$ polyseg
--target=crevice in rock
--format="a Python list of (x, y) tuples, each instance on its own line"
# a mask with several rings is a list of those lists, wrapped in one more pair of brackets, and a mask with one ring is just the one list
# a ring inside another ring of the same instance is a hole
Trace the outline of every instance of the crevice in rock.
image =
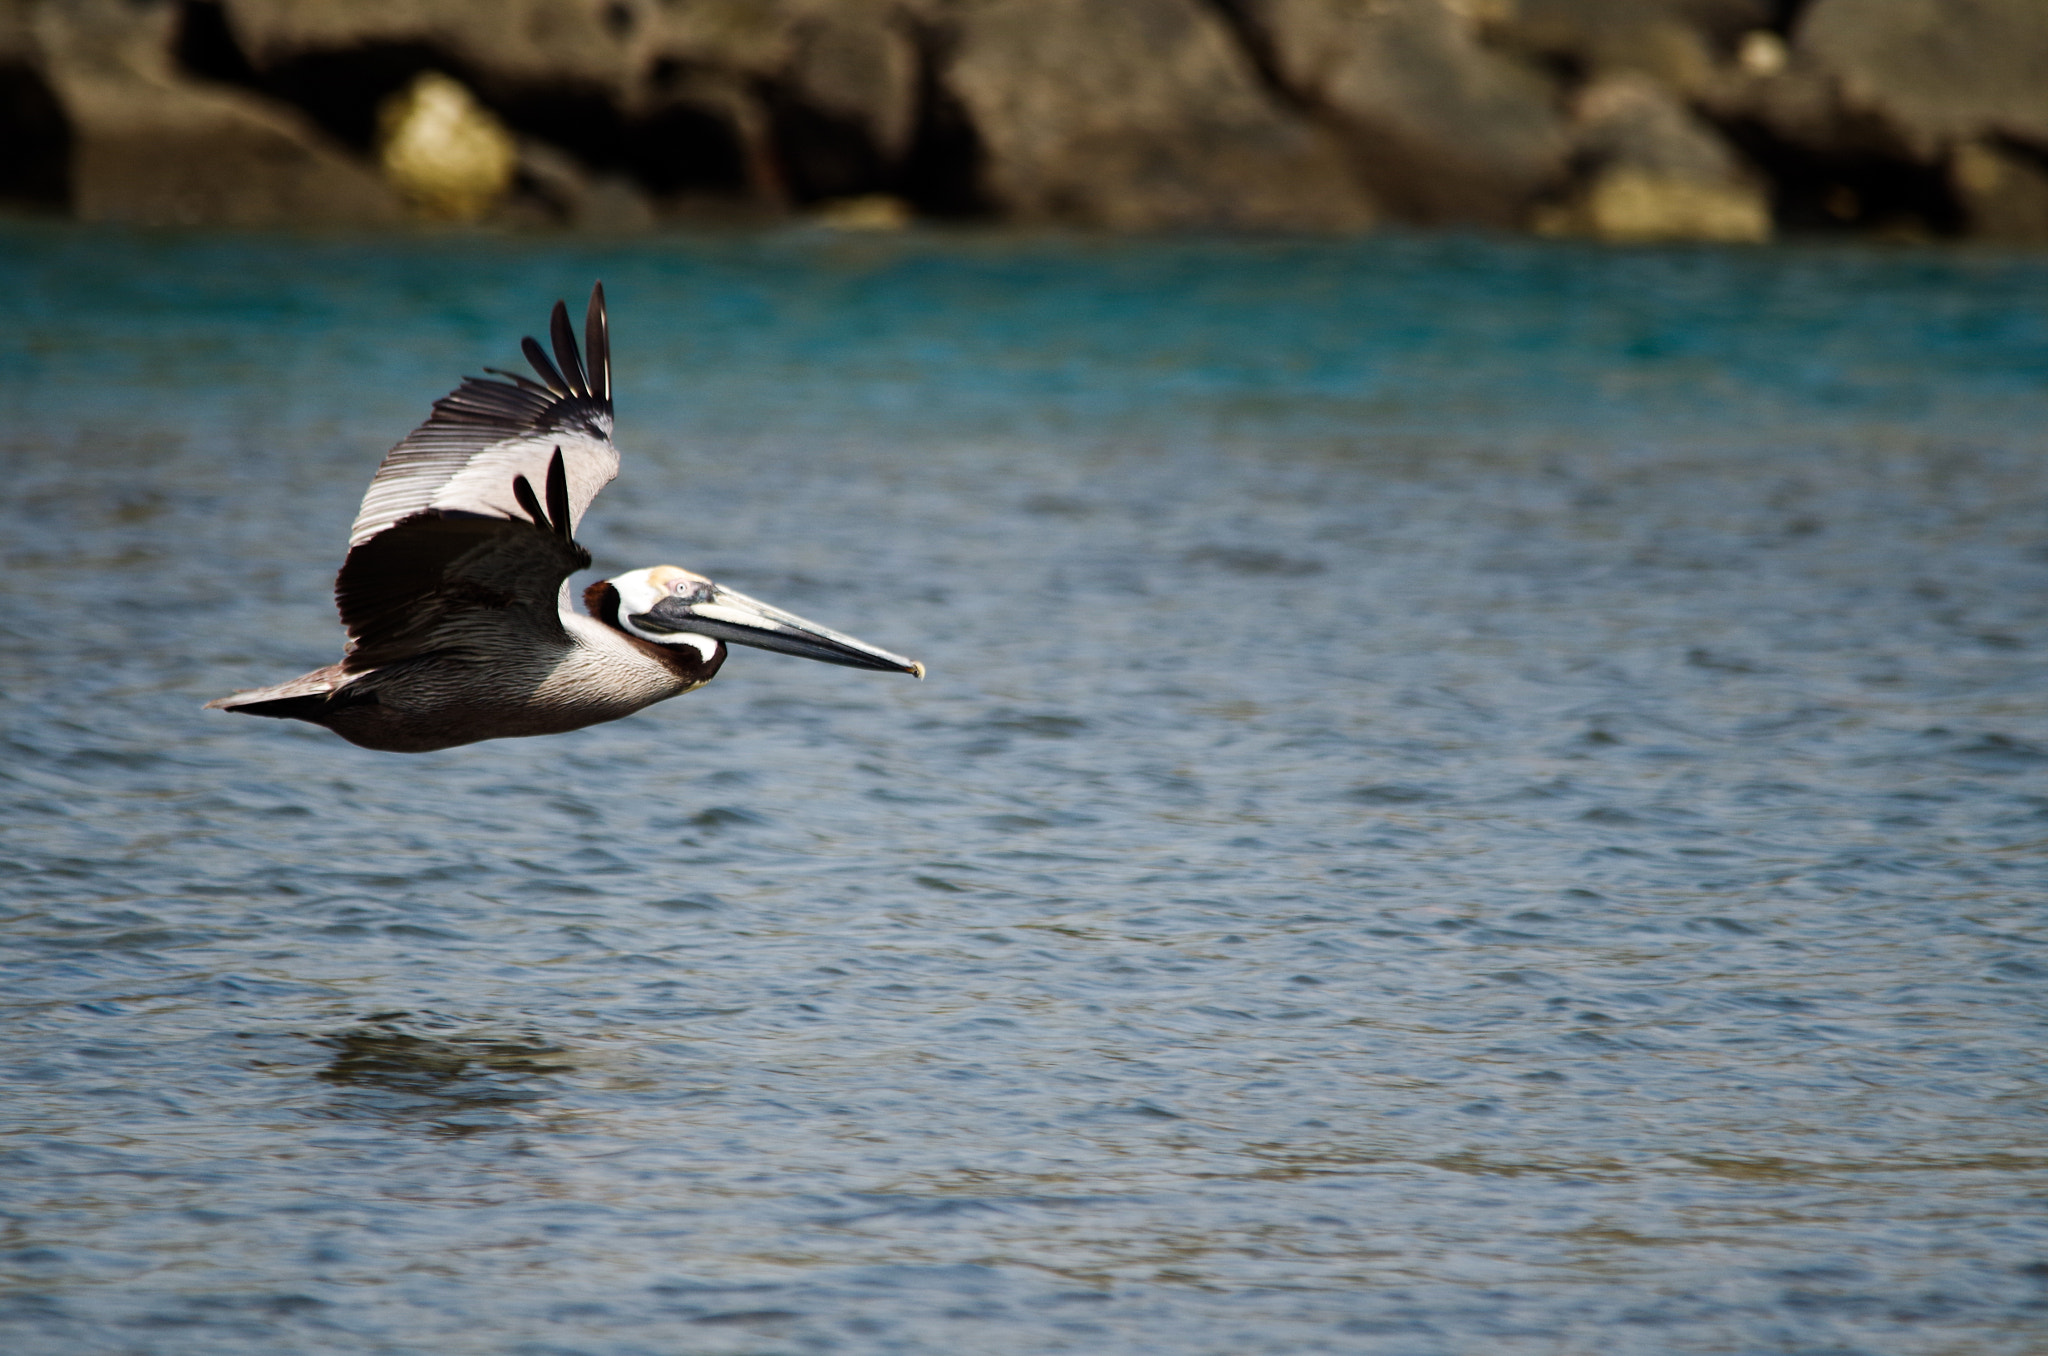
[(833, 113), (805, 101), (788, 83), (764, 80), (756, 86), (756, 93), (768, 115), (773, 152), (791, 204), (802, 207), (823, 201), (894, 189), (894, 176), (868, 130), (858, 119)]
[(919, 215), (945, 219), (973, 219), (991, 213), (982, 188), (983, 147), (966, 111), (944, 82), (944, 68), (950, 55), (949, 34), (930, 26), (914, 25), (906, 29), (917, 56), (914, 113), (901, 156), (890, 157), (863, 120), (819, 106), (791, 81), (765, 80), (754, 83), (753, 93), (768, 117), (769, 147), (788, 204), (799, 207), (872, 194), (889, 194), (901, 198)]
[(1789, 34), (1796, 26), (1803, 14), (1812, 4), (1814, 0), (1766, 0), (1766, 7), (1771, 15), (1769, 27), (1782, 34)]
[(232, 32), (222, 5), (215, 0), (182, 0), (173, 43), (173, 56), (187, 72), (203, 78), (256, 90), (262, 89), (263, 81)]
[(699, 194), (739, 197), (750, 189), (745, 154), (738, 132), (729, 120), (708, 109), (686, 103), (674, 103), (626, 125), (622, 146), (623, 168), (650, 192), (662, 198)]
[(479, 96), (513, 131), (548, 142), (569, 152), (584, 165), (597, 171), (625, 171), (629, 165), (627, 123), (615, 103), (600, 90), (564, 85), (541, 87), (524, 87), (494, 94), (479, 90)]
[(944, 80), (944, 72), (952, 54), (952, 35), (936, 28), (916, 24), (910, 31), (918, 59), (916, 117), (897, 183), (897, 190), (919, 215), (943, 219), (976, 219), (994, 215), (983, 186), (984, 148), (968, 112)]
[(2048, 145), (2008, 135), (1992, 134), (1987, 141), (2001, 151), (2029, 164), (2043, 173), (2048, 175)]
[(1246, 0), (1202, 0), (1203, 4), (1214, 14), (1231, 34), (1264, 90), (1283, 107), (1299, 113), (1313, 114), (1317, 112), (1308, 98), (1290, 86), (1281, 73), (1279, 59), (1270, 36), (1259, 23)]
[(294, 57), (262, 73), (257, 91), (296, 106), (331, 135), (358, 152), (371, 153), (377, 140), (377, 110), (384, 100), (408, 86), (424, 72), (435, 69), (477, 89), (464, 68), (433, 47), (417, 44), (378, 44), (348, 50), (311, 52)]
[(365, 154), (374, 148), (378, 104), (428, 70), (440, 70), (473, 86), (466, 71), (444, 53), (422, 44), (374, 44), (346, 50), (310, 52), (259, 71), (239, 44), (218, 0), (182, 0), (172, 53), (188, 75), (232, 85), (297, 108), (325, 132), (352, 149)]
[(11, 206), (63, 211), (71, 203), (71, 127), (59, 101), (40, 73), (24, 63), (0, 62), (0, 144), (9, 147), (7, 155), (0, 157), (0, 202)]
[(1773, 218), (1779, 230), (1792, 233), (1890, 233), (1950, 236), (1961, 234), (1967, 224), (1944, 165), (1924, 164), (1874, 149), (1821, 151), (1790, 143), (1753, 121), (1721, 120), (1720, 131), (1770, 180)]

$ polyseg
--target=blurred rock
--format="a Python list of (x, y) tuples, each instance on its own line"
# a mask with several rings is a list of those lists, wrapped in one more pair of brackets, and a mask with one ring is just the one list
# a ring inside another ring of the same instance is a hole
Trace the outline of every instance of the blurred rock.
[(511, 188), (518, 155), (512, 135), (460, 82), (431, 70), (420, 75), (410, 86), (386, 99), (379, 109), (379, 159), (386, 176), (420, 215), (437, 220), (477, 221), (491, 211)]
[(34, 34), (34, 18), (35, 0), (0, 0), (0, 62), (32, 62), (39, 53)]
[(1781, 35), (1769, 30), (1757, 29), (1744, 33), (1737, 50), (1737, 66), (1746, 75), (1759, 78), (1767, 78), (1781, 73), (1790, 61), (1789, 49)]
[(915, 215), (902, 199), (886, 194), (869, 194), (824, 203), (815, 211), (813, 219), (817, 224), (836, 230), (853, 231), (892, 231), (905, 229), (912, 224)]
[(1481, 45), (1470, 8), (1439, 0), (1234, 0), (1252, 41), (1263, 47), (1274, 78), (1304, 105), (1321, 113), (1340, 131), (1369, 190), (1392, 213), (1421, 222), (1473, 222), (1506, 226), (1523, 224), (1531, 201), (1563, 171), (1567, 140), (1550, 85), (1535, 71)]
[(754, 83), (767, 115), (776, 170), (791, 202), (808, 203), (878, 191), (896, 185), (914, 136), (919, 101), (920, 58), (913, 32), (895, 0), (838, 0), (792, 18), (777, 51), (775, 65)]
[(60, 210), (69, 204), (70, 129), (61, 106), (43, 71), (34, 31), (32, 0), (0, 0), (0, 148), (0, 203), (13, 209)]
[(650, 230), (657, 224), (657, 215), (645, 192), (630, 180), (616, 175), (593, 175), (571, 156), (548, 144), (530, 140), (519, 142), (516, 181), (529, 197), (539, 197), (552, 224), (604, 234), (629, 234)]
[(1577, 159), (1583, 176), (1579, 189), (1564, 205), (1544, 211), (1537, 224), (1548, 234), (1580, 234), (1613, 241), (1693, 240), (1749, 243), (1768, 239), (1772, 230), (1767, 189), (1712, 128), (1678, 102), (1664, 87), (1640, 74), (1622, 74), (1596, 82), (1581, 93), (1575, 110), (1579, 127)]
[(234, 35), (258, 70), (272, 69), (306, 54), (407, 46), (430, 49), (452, 60), (465, 74), (495, 83), (553, 86), (572, 84), (623, 93), (638, 62), (638, 44), (656, 7), (647, 0), (343, 0), (222, 0)]
[(1971, 235), (1985, 239), (2016, 243), (2048, 243), (2048, 166), (2041, 158), (1993, 144), (1973, 142), (1958, 148), (1951, 162), (1951, 178)]
[(1919, 160), (1933, 162), (1953, 147), (1988, 135), (2007, 137), (2048, 148), (2048, 0), (1815, 0), (1801, 17), (1794, 36), (1794, 57), (1832, 80), (1845, 109), (1882, 118)]
[(100, 219), (248, 224), (389, 222), (416, 213), (630, 232), (664, 219), (755, 221), (798, 210), (823, 223), (982, 216), (1135, 228), (1356, 229), (1382, 214), (1423, 223), (1526, 225), (1611, 239), (1759, 239), (1778, 227), (2041, 240), (2038, 199), (2048, 168), (2048, 0), (888, 0), (0, 0), (0, 200)]
[(858, 124), (884, 159), (899, 162), (909, 148), (917, 111), (918, 54), (894, 0), (844, 0), (794, 22), (785, 72), (788, 81), (809, 106)]
[(1502, 43), (1556, 62), (1591, 77), (1630, 72), (1646, 75), (1681, 93), (1694, 93), (1710, 83), (1717, 69), (1735, 54), (1744, 34), (1760, 30), (1774, 18), (1774, 6), (1764, 0), (1521, 0), (1490, 28), (1494, 37)]
[(985, 153), (984, 189), (997, 208), (1018, 219), (1099, 224), (1127, 230), (1187, 227), (1349, 229), (1372, 220), (1372, 203), (1351, 176), (1339, 146), (1320, 129), (1276, 105), (1216, 14), (1194, 0), (975, 0), (960, 12), (955, 55), (945, 78), (970, 117)]
[[(2048, 150), (2048, 4), (2041, 0), (1815, 0), (1801, 12), (1785, 60), (1777, 53), (1733, 66), (1696, 100), (1774, 179), (1779, 221), (1795, 229), (1856, 229), (1902, 239), (1982, 231), (2027, 209), (1993, 203), (2013, 187), (1987, 197), (1965, 186), (1976, 181), (2025, 184), (2030, 175), (2028, 150)], [(2010, 178), (1996, 167), (1999, 156), (2013, 156)]]
[(1870, 158), (1909, 158), (1906, 143), (1889, 124), (1873, 113), (1844, 106), (1834, 81), (1808, 63), (1795, 60), (1763, 72), (1740, 66), (1705, 91), (1696, 103), (1721, 124), (1754, 128), (1772, 140), (1817, 156)]
[(72, 131), (70, 186), (75, 214), (85, 220), (162, 224), (273, 225), (382, 224), (401, 218), (399, 200), (377, 175), (290, 110), (235, 89), (196, 81), (183, 75), (171, 58), (179, 8), (150, 0), (51, 0), (36, 11), (35, 34), (43, 71)]
[(1767, 204), (1760, 193), (1733, 187), (1654, 174), (1624, 165), (1599, 172), (1567, 214), (1546, 216), (1538, 227), (1546, 233), (1575, 234), (1620, 243), (1699, 241), (1730, 243), (1756, 243), (1768, 240), (1772, 228)]

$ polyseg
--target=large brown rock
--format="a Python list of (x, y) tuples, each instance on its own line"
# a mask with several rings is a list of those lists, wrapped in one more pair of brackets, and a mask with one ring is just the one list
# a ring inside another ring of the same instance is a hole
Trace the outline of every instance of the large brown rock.
[(671, 0), (652, 12), (642, 48), (647, 62), (732, 72), (749, 81), (779, 83), (821, 111), (859, 123), (886, 156), (899, 156), (906, 150), (916, 112), (918, 63), (912, 26), (933, 8), (922, 0)]
[(1521, 224), (1533, 199), (1560, 175), (1568, 142), (1551, 85), (1535, 71), (1482, 45), (1469, 9), (1440, 0), (1241, 0), (1241, 11), (1284, 87), (1340, 128), (1366, 185), (1389, 210), (1415, 221)]
[(266, 70), (308, 53), (342, 51), (374, 45), (416, 45), (440, 51), (472, 73), (510, 84), (551, 85), (578, 84), (623, 92), (635, 67), (653, 6), (629, 0), (307, 0), (223, 0), (231, 30), (253, 64)]
[(977, 130), (985, 157), (985, 193), (1006, 214), (1025, 220), (1069, 221), (1129, 229), (1185, 227), (1349, 229), (1369, 224), (1374, 208), (1351, 174), (1340, 147), (1322, 130), (1278, 106), (1215, 13), (1195, 0), (974, 0), (959, 13), (956, 50), (946, 77)]
[[(872, 188), (888, 178), (909, 148), (918, 112), (920, 63), (911, 25), (933, 0), (353, 0), (323, 4), (302, 0), (224, 0), (233, 34), (257, 70), (284, 86), (301, 70), (361, 58), (369, 70), (381, 51), (397, 62), (425, 60), (463, 79), (531, 136), (553, 138), (615, 171), (619, 145), (594, 128), (606, 122), (658, 162), (684, 164), (693, 158), (690, 146), (648, 147), (648, 139), (686, 138), (716, 123), (737, 149), (744, 181), (755, 200), (780, 204)], [(573, 105), (583, 126), (559, 128), (550, 117)]]
[(1680, 103), (1666, 88), (1642, 74), (1626, 73), (1597, 80), (1582, 91), (1577, 101), (1577, 153), (1583, 177), (1566, 204), (1545, 214), (1538, 224), (1547, 231), (1627, 242), (1686, 240), (1751, 243), (1769, 239), (1772, 224), (1766, 187), (1713, 129)]
[(1794, 58), (1831, 80), (1845, 109), (1882, 118), (1917, 158), (1932, 161), (1959, 145), (1992, 134), (2048, 147), (2048, 0), (1815, 0), (1799, 21), (1793, 41)]
[(403, 216), (399, 201), (381, 178), (293, 112), (240, 90), (194, 80), (182, 74), (171, 56), (178, 6), (147, 0), (47, 0), (36, 13), (35, 32), (42, 69), (65, 112), (72, 138), (70, 181), (74, 213), (85, 220), (249, 226), (387, 224)]
[(894, 0), (843, 0), (798, 17), (792, 24), (784, 76), (810, 106), (859, 124), (884, 158), (899, 161), (909, 147), (917, 110), (919, 57), (907, 26), (898, 20)]
[(2048, 243), (2048, 167), (2037, 157), (2020, 154), (2007, 147), (1978, 142), (1958, 147), (1950, 162), (1950, 180), (1970, 234), (1979, 238), (2004, 242), (2036, 244)]
[(1675, 90), (1690, 94), (1707, 86), (1738, 48), (1742, 36), (1771, 22), (1773, 6), (1762, 0), (1517, 0), (1491, 27), (1492, 36), (1501, 43), (1566, 65), (1594, 77), (1631, 72), (1646, 75)]
[(0, 63), (31, 63), (35, 58), (38, 50), (34, 35), (34, 0), (0, 0)]

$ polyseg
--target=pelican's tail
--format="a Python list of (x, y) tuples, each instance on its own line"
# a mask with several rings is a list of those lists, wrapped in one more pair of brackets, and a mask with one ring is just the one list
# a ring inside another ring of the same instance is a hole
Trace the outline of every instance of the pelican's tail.
[(333, 694), (349, 682), (363, 676), (360, 672), (348, 672), (342, 664), (333, 664), (280, 684), (237, 692), (206, 704), (206, 709), (225, 709), (251, 715), (308, 720), (321, 723), (318, 713), (324, 710)]

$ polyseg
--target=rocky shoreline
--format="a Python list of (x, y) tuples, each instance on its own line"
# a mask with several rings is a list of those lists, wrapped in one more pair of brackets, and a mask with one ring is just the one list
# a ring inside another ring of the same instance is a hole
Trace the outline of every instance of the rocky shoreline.
[(683, 221), (753, 221), (808, 213), (847, 227), (887, 227), (918, 218), (1064, 224), (1134, 231), (1190, 229), (1356, 231), (1381, 223), (1467, 224), (1605, 239), (1754, 241), (1805, 230), (2048, 243), (2048, 5), (2039, 0), (0, 0), (0, 205), (88, 220), (150, 224), (376, 226), (424, 218), (631, 232)]

